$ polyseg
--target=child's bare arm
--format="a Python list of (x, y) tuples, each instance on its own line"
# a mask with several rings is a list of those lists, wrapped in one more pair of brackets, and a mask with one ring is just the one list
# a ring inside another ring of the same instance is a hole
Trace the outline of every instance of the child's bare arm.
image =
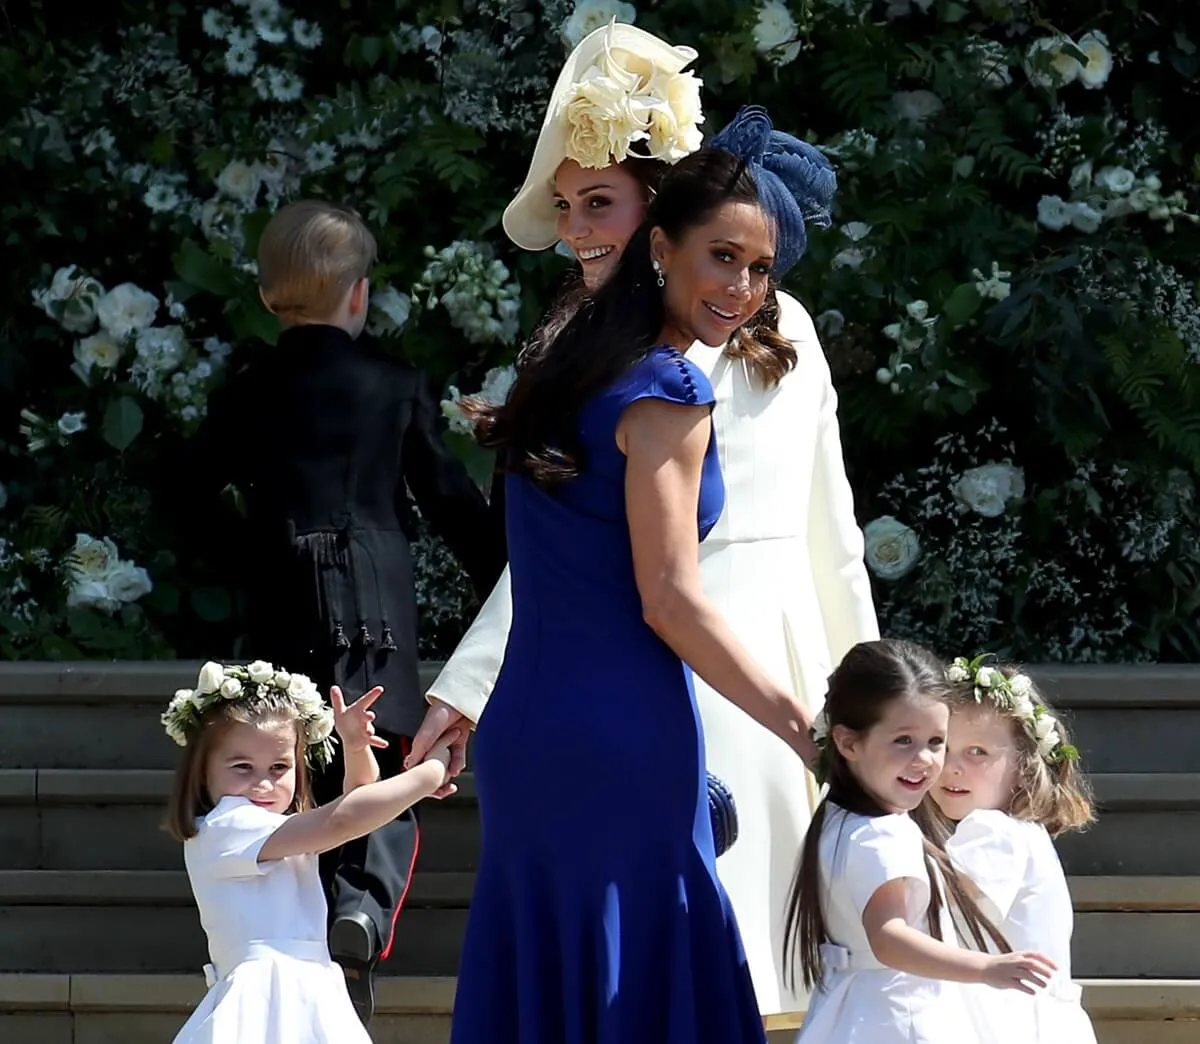
[(258, 855), (259, 863), (296, 855), (328, 851), (382, 827), (418, 801), (433, 795), (448, 782), (449, 743), (458, 737), (456, 733), (444, 738), (423, 763), (397, 776), (360, 786), (322, 807), (290, 816), (264, 844)]

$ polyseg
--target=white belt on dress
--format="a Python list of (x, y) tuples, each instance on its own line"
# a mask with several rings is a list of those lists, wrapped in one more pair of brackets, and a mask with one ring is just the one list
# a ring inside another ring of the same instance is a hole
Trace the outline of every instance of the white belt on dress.
[(863, 954), (853, 952), (847, 948), (837, 944), (826, 942), (819, 945), (819, 952), (823, 969), (828, 972), (885, 971), (893, 970), (882, 964), (870, 953)]
[(239, 965), (248, 960), (263, 957), (280, 955), (327, 965), (331, 963), (327, 942), (322, 940), (268, 939), (264, 940), (252, 940), (240, 947), (231, 947), (212, 963), (205, 964), (203, 969), (207, 988), (211, 988)]

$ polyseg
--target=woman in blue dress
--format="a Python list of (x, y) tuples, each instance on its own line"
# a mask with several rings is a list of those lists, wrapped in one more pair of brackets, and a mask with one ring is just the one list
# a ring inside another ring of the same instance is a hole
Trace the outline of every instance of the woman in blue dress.
[(784, 272), (804, 252), (804, 214), (830, 173), (806, 145), (773, 130), (764, 111), (753, 108), (670, 171), (613, 275), (581, 310), (552, 318), (526, 353), (507, 404), (478, 411), (480, 440), (504, 453), (513, 617), (504, 663), (473, 745), (484, 845), (464, 948), (452, 1034), (452, 1044), (759, 1044), (765, 1037), (734, 918), (717, 876), (706, 796), (704, 747), (691, 670), (810, 760), (809, 715), (789, 689), (760, 670), (701, 592), (697, 547), (723, 510), (723, 491), (710, 415), (714, 397), (708, 379), (682, 353), (697, 340), (714, 347), (740, 336), (748, 352), (787, 350), (766, 300), (771, 276)]

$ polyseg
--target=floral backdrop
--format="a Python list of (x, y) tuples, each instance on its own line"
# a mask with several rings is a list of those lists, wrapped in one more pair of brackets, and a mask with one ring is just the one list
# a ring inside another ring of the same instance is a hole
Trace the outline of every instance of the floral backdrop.
[[(884, 628), (949, 650), (984, 647), (1037, 661), (1200, 660), (1200, 305), (1197, 298), (1200, 20), (1185, 0), (757, 0), (464, 0), (223, 1), (207, 6), (143, 0), (79, 7), (55, 0), (8, 5), (0, 22), (0, 156), (9, 186), (2, 203), (8, 263), (0, 354), (0, 640), (5, 657), (214, 655), (237, 644), (239, 600), (220, 516), (238, 505), (197, 502), (178, 466), (212, 389), (277, 329), (256, 301), (253, 255), (263, 222), (282, 201), (312, 195), (355, 205), (380, 236), (370, 332), (443, 383), (450, 440), (483, 483), (491, 464), (463, 429), (456, 402), (464, 393), (503, 398), (512, 379), (509, 363), (567, 266), (558, 253), (522, 254), (504, 240), (498, 217), (522, 177), (558, 66), (574, 41), (615, 16), (697, 48), (710, 133), (748, 100), (768, 105), (778, 124), (817, 143), (837, 162), (841, 189), (834, 228), (816, 234), (789, 287), (815, 314), (839, 389), (844, 442)], [(470, 593), (446, 550), (428, 533), (418, 544), (424, 653), (445, 654), (471, 613)]]

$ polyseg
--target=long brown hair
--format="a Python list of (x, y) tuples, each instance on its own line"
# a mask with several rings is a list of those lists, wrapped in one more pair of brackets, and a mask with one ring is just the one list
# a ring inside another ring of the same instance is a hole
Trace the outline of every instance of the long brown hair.
[(196, 820), (205, 816), (218, 803), (208, 791), (206, 776), (207, 762), (212, 751), (234, 723), (243, 723), (261, 726), (291, 725), (296, 733), (295, 761), (296, 785), (293, 801), (287, 812), (305, 811), (313, 807), (311, 781), (305, 756), (306, 748), (294, 707), (286, 701), (272, 696), (269, 690), (260, 689), (260, 694), (251, 699), (218, 702), (203, 718), (196, 734), (189, 740), (174, 775), (165, 828), (175, 840), (183, 842), (197, 835)]
[[(840, 725), (862, 734), (879, 723), (891, 702), (915, 695), (936, 700), (950, 700), (951, 691), (942, 662), (928, 650), (911, 642), (889, 639), (860, 643), (850, 650), (830, 677), (824, 706), (830, 730)], [(888, 814), (857, 780), (850, 766), (830, 738), (828, 757), (828, 793), (818, 806), (805, 837), (802, 852), (789, 895), (785, 924), (785, 970), (791, 983), (795, 983), (795, 961), (798, 954), (806, 988), (823, 985), (820, 944), (830, 941), (821, 896), (820, 842), (831, 802), (850, 813), (874, 817)], [(1003, 952), (1011, 948), (967, 893), (965, 884), (938, 846), (926, 839), (925, 860), (931, 893), (927, 913), (931, 937), (942, 939), (940, 878), (945, 882), (948, 899), (980, 949), (985, 949), (988, 938)], [(910, 815), (925, 832), (929, 813), (923, 804)]]
[[(758, 190), (744, 163), (721, 149), (701, 149), (682, 160), (665, 175), (661, 188), (648, 207), (646, 219), (629, 241), (612, 275), (592, 295), (560, 308), (541, 326), (518, 361), (518, 376), (506, 403), (496, 406), (474, 402), (469, 408), (481, 445), (503, 451), (507, 470), (526, 473), (541, 486), (548, 487), (575, 477), (584, 465), (578, 429), (579, 413), (585, 403), (646, 356), (664, 326), (665, 308), (651, 259), (650, 232), (657, 226), (677, 243), (687, 232), (703, 224), (723, 203), (743, 202), (761, 206)], [(778, 334), (774, 293), (768, 293), (768, 304), (748, 323), (734, 350), (761, 366), (765, 354), (778, 353), (782, 360), (775, 368), (780, 376), (795, 363), (795, 348)]]

